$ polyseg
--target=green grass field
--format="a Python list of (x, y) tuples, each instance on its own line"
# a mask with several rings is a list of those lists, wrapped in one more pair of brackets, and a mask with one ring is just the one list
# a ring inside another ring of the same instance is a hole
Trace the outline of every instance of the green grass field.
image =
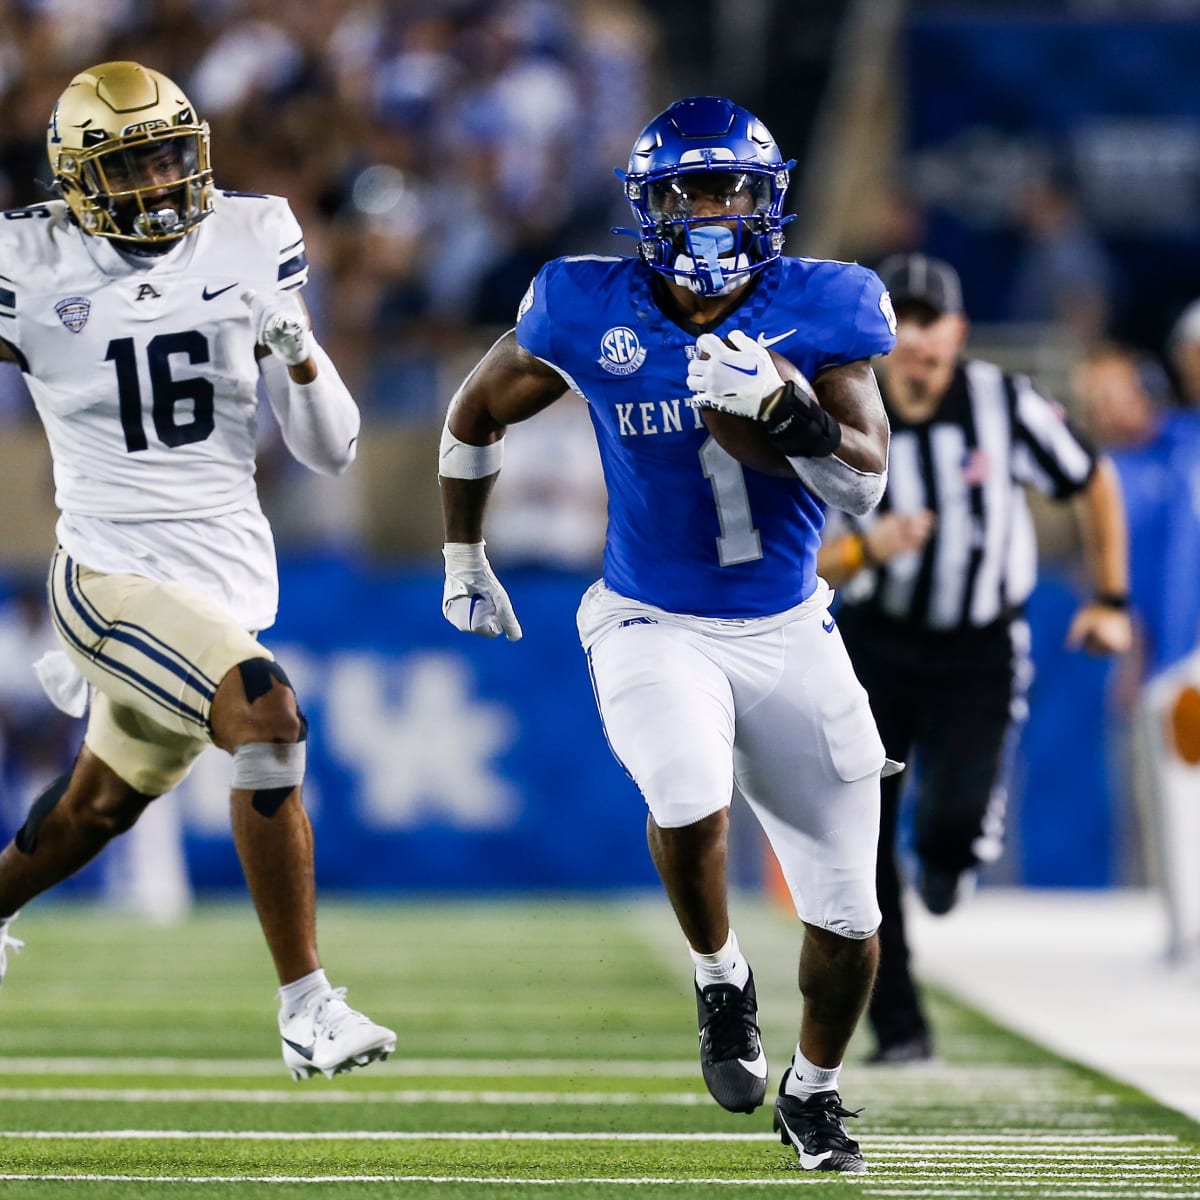
[[(154, 930), (106, 914), (46, 903), (32, 907), (15, 929), (26, 941), (0, 997), (0, 1198), (176, 1198), (366, 1199), (527, 1197), (650, 1200), (724, 1194), (752, 1200), (799, 1186), (812, 1196), (1022, 1198), (1200, 1197), (1200, 1126), (1123, 1086), (1053, 1057), (940, 995), (931, 997), (944, 1061), (930, 1066), (868, 1068), (858, 1064), (868, 1044), (855, 1044), (841, 1083), (845, 1102), (865, 1111), (853, 1127), (870, 1161), (870, 1174), (855, 1178), (804, 1174), (770, 1132), (770, 1105), (749, 1117), (727, 1114), (708, 1098), (699, 1075), (688, 964), (664, 900), (639, 898), (598, 904), (547, 898), (512, 902), (324, 908), (321, 947), (332, 982), (350, 986), (350, 1002), (399, 1030), (398, 1055), (361, 1073), (293, 1084), (278, 1058), (272, 977), (248, 905), (205, 908), (178, 929)], [(755, 968), (773, 1088), (791, 1053), (799, 1002), (793, 987), (798, 926), (776, 911), (744, 901), (734, 909), (738, 932)]]

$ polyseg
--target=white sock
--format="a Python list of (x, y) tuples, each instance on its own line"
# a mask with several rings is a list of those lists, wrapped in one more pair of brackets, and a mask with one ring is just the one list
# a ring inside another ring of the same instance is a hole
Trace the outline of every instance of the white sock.
[(689, 946), (689, 952), (695, 967), (695, 978), (697, 986), (701, 989), (714, 984), (731, 984), (739, 989), (744, 988), (749, 978), (749, 964), (741, 953), (736, 935), (731, 928), (726, 943), (713, 954), (700, 954)]
[(801, 1098), (805, 1098), (821, 1092), (836, 1090), (841, 1064), (833, 1068), (820, 1068), (808, 1061), (797, 1044), (793, 1058), (791, 1070), (787, 1078), (786, 1093)]
[(297, 1012), (305, 999), (313, 992), (328, 990), (330, 986), (323, 969), (318, 969), (280, 988), (278, 994), (281, 1011), (290, 1014)]

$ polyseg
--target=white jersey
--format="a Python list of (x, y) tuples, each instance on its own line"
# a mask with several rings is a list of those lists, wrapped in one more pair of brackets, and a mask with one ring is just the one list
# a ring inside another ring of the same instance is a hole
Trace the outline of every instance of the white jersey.
[[(189, 581), (229, 608), (247, 628), (263, 628), (273, 620), (277, 591), (273, 539), (259, 508), (254, 480), (258, 373), (250, 315), (241, 293), (299, 289), (308, 279), (302, 231), (284, 198), (217, 192), (212, 215), (168, 253), (143, 259), (121, 254), (109, 240), (83, 235), (62, 200), (0, 214), (0, 336), (14, 348), (48, 437), (54, 465), (59, 540), (73, 557), (97, 570), (177, 580), (183, 559)], [(205, 521), (205, 536), (196, 536), (196, 521)]]

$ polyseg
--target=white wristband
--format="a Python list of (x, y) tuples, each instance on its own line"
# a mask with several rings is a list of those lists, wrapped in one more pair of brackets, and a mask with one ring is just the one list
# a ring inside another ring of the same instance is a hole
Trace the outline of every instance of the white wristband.
[(443, 547), (443, 555), (447, 570), (451, 573), (485, 569), (488, 565), (485, 553), (486, 541), (475, 543), (464, 543), (446, 542)]
[(466, 443), (457, 438), (450, 430), (448, 420), (443, 429), (439, 450), (439, 476), (460, 479), (480, 479), (497, 473), (501, 468), (503, 457), (503, 438), (484, 446), (477, 446)]

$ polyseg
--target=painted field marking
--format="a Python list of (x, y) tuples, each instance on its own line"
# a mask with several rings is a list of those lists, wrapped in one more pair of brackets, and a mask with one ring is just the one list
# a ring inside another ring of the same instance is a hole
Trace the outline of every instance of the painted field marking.
[[(417, 1059), (392, 1057), (382, 1069), (389, 1074), (404, 1076), (533, 1076), (584, 1075), (596, 1077), (695, 1077), (700, 1069), (696, 1060), (572, 1060), (543, 1059), (524, 1060), (498, 1059)], [(279, 1058), (267, 1059), (106, 1058), (100, 1057), (0, 1057), (0, 1075), (149, 1075), (218, 1076), (278, 1076), (287, 1071)]]
[[(696, 1078), (699, 1064), (693, 1060), (520, 1059), (404, 1058), (394, 1056), (374, 1069), (379, 1073), (400, 1076), (569, 1076), (649, 1078), (660, 1077)], [(201, 1077), (219, 1076), (280, 1076), (285, 1070), (280, 1059), (214, 1059), (166, 1057), (18, 1056), (0, 1056), (0, 1075), (175, 1075)], [(889, 1068), (895, 1075), (884, 1078), (874, 1074), (870, 1080), (875, 1093), (910, 1095), (914, 1079), (937, 1084), (939, 1096), (948, 1088), (971, 1092), (994, 1086), (1020, 1088), (1024, 1099), (1040, 1093), (1053, 1098), (1067, 1091), (1091, 1090), (1063, 1069), (935, 1064), (922, 1064), (909, 1068)]]
[(1079, 1142), (1090, 1144), (1111, 1144), (1144, 1143), (1177, 1144), (1177, 1135), (1165, 1134), (1133, 1134), (1065, 1131), (1061, 1134), (1028, 1133), (1017, 1130), (1002, 1130), (988, 1133), (936, 1134), (921, 1136), (909, 1134), (879, 1134), (872, 1137), (873, 1142), (918, 1147), (941, 1143), (963, 1143), (967, 1144), (992, 1143), (1001, 1144), (1014, 1143), (1040, 1146)]
[[(1179, 1177), (1161, 1169), (1138, 1170), (1138, 1180), (1111, 1172), (1046, 1169), (1048, 1170), (997, 1171), (989, 1168), (986, 1172), (971, 1172), (983, 1175), (988, 1185), (1031, 1188), (1036, 1186), (1039, 1190), (1069, 1188), (1081, 1186), (1100, 1186), (1112, 1183), (1139, 1190), (1149, 1183), (1169, 1187), (1182, 1187), (1196, 1181), (1190, 1179), (1179, 1183), (1174, 1181)], [(926, 1164), (908, 1162), (892, 1164), (891, 1172), (904, 1172), (898, 1183), (912, 1182), (919, 1178), (928, 1186), (938, 1187), (943, 1183), (959, 1184), (960, 1180), (947, 1180), (945, 1176), (946, 1163)], [(879, 1171), (879, 1164), (871, 1159), (871, 1170)], [(964, 1160), (963, 1167), (969, 1167), (970, 1163)], [(1130, 1164), (1118, 1164), (1125, 1168)]]
[[(75, 1101), (117, 1103), (159, 1103), (322, 1104), (347, 1103), (407, 1105), (430, 1104), (624, 1106), (704, 1107), (713, 1103), (707, 1092), (551, 1091), (438, 1088), (431, 1089), (355, 1090), (329, 1088), (320, 1085), (306, 1089), (196, 1088), (0, 1087), (0, 1101)], [(1061, 1097), (1054, 1103), (1047, 1101), (1042, 1107), (1066, 1126), (1095, 1125), (1096, 1112), (1063, 1109)], [(1010, 1121), (1017, 1116), (1029, 1117), (1038, 1111), (1038, 1103), (1023, 1098), (1011, 1106)]]
[(333, 1103), (410, 1105), (423, 1104), (535, 1105), (626, 1106), (636, 1105), (693, 1107), (713, 1103), (708, 1093), (546, 1092), (447, 1089), (350, 1091), (323, 1088), (298, 1091), (214, 1088), (210, 1089), (147, 1089), (69, 1088), (0, 1088), (0, 1101), (77, 1101), (136, 1103), (157, 1102), (273, 1104)]
[[(617, 1131), (440, 1131), (378, 1130), (325, 1131), (170, 1130), (116, 1129), (110, 1130), (0, 1130), (0, 1138), (35, 1140), (142, 1140), (385, 1141), (484, 1141), (498, 1140), (540, 1142), (605, 1141), (695, 1143), (712, 1142), (745, 1143), (778, 1141), (777, 1135), (768, 1133)], [(925, 1141), (897, 1135), (866, 1136), (861, 1140), (877, 1156), (909, 1159), (915, 1153), (934, 1159), (956, 1157), (965, 1152), (973, 1156), (1004, 1156), (1041, 1153), (1048, 1147), (1067, 1149), (1069, 1157), (1095, 1161), (1097, 1154), (1107, 1160), (1124, 1161), (1164, 1154), (1191, 1157), (1173, 1135), (1113, 1135), (1060, 1136), (1040, 1135), (1026, 1144), (1015, 1136), (997, 1139), (987, 1135), (942, 1136)]]
[[(209, 1184), (233, 1183), (280, 1184), (414, 1183), (542, 1186), (547, 1187), (589, 1185), (629, 1186), (778, 1186), (789, 1187), (830, 1182), (829, 1176), (817, 1172), (803, 1173), (794, 1170), (784, 1178), (701, 1178), (625, 1177), (529, 1178), (517, 1177), (416, 1175), (342, 1175), (308, 1176), (201, 1175), (175, 1176), (115, 1174), (54, 1174), (0, 1173), (0, 1181), (38, 1181)], [(933, 1180), (917, 1189), (861, 1187), (861, 1194), (884, 1197), (921, 1197), (933, 1193), (940, 1197), (988, 1197), (998, 1189), (1037, 1196), (1046, 1188), (1061, 1186), (1049, 1181), (1040, 1180), (1008, 1187), (991, 1181), (986, 1188), (940, 1188)], [(1128, 1183), (1117, 1182), (1118, 1191), (1081, 1188), (1064, 1183), (1055, 1194), (1061, 1200), (1112, 1200), (1119, 1196), (1129, 1196)], [(1136, 1189), (1136, 1195), (1143, 1200), (1200, 1200), (1200, 1191)]]
[[(1037, 1182), (1024, 1185), (1011, 1185), (998, 1184), (975, 1188), (938, 1187), (935, 1183), (923, 1184), (918, 1188), (881, 1188), (867, 1186), (860, 1189), (863, 1196), (927, 1198), (933, 1193), (940, 1198), (977, 1198), (988, 1200), (1001, 1188), (1015, 1199), (1026, 1195), (1031, 1200), (1044, 1200), (1044, 1187), (1054, 1185)], [(1143, 1189), (1135, 1185), (1131, 1193), (1130, 1186), (1122, 1182), (1114, 1185), (1115, 1189), (1098, 1190), (1081, 1188), (1075, 1190), (1055, 1192), (1055, 1200), (1129, 1200), (1131, 1194), (1142, 1200), (1200, 1200), (1200, 1191), (1160, 1190)]]
[(244, 1175), (173, 1176), (109, 1174), (48, 1174), (0, 1173), (0, 1181), (44, 1181), (208, 1184), (225, 1183), (297, 1184), (360, 1183), (419, 1183), (542, 1186), (613, 1185), (645, 1186), (662, 1185), (782, 1186), (791, 1187), (804, 1182), (828, 1182), (828, 1175), (811, 1179), (797, 1172), (785, 1178), (718, 1178), (710, 1177), (676, 1178), (649, 1177), (637, 1178), (605, 1177), (539, 1178), (477, 1176), (401, 1175), (254, 1176)]

